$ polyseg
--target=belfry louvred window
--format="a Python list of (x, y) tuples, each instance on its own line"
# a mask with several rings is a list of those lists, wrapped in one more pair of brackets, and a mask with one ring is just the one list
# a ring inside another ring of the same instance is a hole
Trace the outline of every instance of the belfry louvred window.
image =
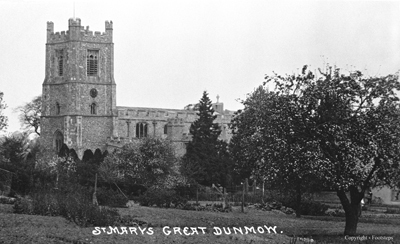
[(97, 50), (88, 50), (87, 53), (87, 75), (90, 76), (96, 76), (98, 73), (98, 69), (99, 51)]
[(57, 66), (57, 75), (59, 76), (63, 76), (63, 70), (64, 58), (64, 54), (63, 49), (59, 50), (56, 50)]

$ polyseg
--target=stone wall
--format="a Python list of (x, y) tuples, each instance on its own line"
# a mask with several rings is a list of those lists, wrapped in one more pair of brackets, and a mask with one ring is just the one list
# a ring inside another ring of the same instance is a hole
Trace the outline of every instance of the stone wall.
[(81, 150), (90, 149), (94, 152), (98, 148), (103, 152), (106, 148), (107, 137), (112, 136), (113, 120), (112, 116), (108, 118), (100, 117), (93, 116), (91, 117), (84, 117), (82, 121), (82, 145)]
[[(188, 140), (189, 131), (191, 124), (198, 118), (196, 111), (172, 109), (149, 108), (135, 107), (117, 107), (118, 115), (118, 132), (120, 137), (128, 137), (128, 123), (129, 125), (129, 137), (135, 137), (136, 127), (136, 123), (147, 123), (149, 128), (148, 133), (149, 136), (165, 137), (164, 130), (165, 125), (168, 129), (167, 138), (173, 141), (182, 141), (187, 142)], [(232, 136), (228, 127), (233, 115), (232, 111), (226, 111), (226, 114), (218, 114), (215, 123), (218, 123), (221, 127), (222, 132), (221, 133), (220, 139), (228, 141), (230, 140)]]
[(56, 154), (55, 149), (53, 143), (53, 138), (54, 134), (58, 129), (62, 134), (64, 131), (64, 121), (62, 117), (43, 117), (41, 121), (41, 132), (40, 141), (41, 145), (45, 150), (47, 153)]

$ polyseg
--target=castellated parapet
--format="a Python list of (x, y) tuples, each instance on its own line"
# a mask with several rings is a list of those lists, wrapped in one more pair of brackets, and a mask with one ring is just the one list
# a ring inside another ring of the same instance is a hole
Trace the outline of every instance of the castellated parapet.
[(54, 33), (54, 22), (47, 22), (47, 43), (60, 43), (70, 41), (78, 41), (93, 42), (108, 43), (112, 43), (113, 25), (112, 21), (105, 21), (105, 32), (96, 31), (94, 32), (89, 30), (89, 26), (81, 26), (81, 20), (78, 18), (75, 19), (71, 18), (68, 22), (69, 29), (66, 31), (56, 32)]

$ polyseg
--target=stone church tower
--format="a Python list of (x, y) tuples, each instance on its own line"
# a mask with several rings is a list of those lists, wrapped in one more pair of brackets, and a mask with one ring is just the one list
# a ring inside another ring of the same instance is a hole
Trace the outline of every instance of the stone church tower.
[[(197, 112), (191, 108), (177, 109), (116, 106), (116, 85), (114, 79), (114, 62), (113, 25), (111, 21), (105, 21), (105, 32), (93, 32), (81, 25), (81, 19), (68, 19), (69, 30), (54, 33), (54, 25), (51, 21), (47, 23), (46, 63), (45, 78), (43, 83), (42, 100), (41, 134), (40, 139), (48, 155), (56, 155), (64, 144), (74, 150), (81, 159), (85, 151), (90, 149), (93, 153), (99, 148), (103, 153), (106, 149), (110, 152), (121, 147), (126, 144), (144, 137), (156, 137), (169, 140), (174, 144), (176, 155), (184, 155), (187, 143), (191, 140), (190, 129), (191, 124), (197, 119)], [(219, 124), (222, 131), (220, 138), (228, 141), (231, 136), (227, 127), (235, 112), (223, 109), (223, 104), (218, 101), (212, 105), (217, 116), (215, 122)]]
[(104, 152), (106, 148), (107, 137), (118, 136), (115, 130), (117, 121), (116, 96), (116, 85), (114, 79), (114, 70), (113, 29), (112, 22), (105, 21), (105, 33), (93, 32), (81, 25), (81, 20), (77, 18), (68, 20), (68, 31), (54, 33), (54, 24), (48, 21), (47, 26), (46, 61), (45, 79), (43, 83), (42, 100), (41, 140), (44, 147), (53, 154), (59, 151), (64, 142), (70, 149), (74, 149), (81, 159), (86, 148), (94, 152), (97, 148)]

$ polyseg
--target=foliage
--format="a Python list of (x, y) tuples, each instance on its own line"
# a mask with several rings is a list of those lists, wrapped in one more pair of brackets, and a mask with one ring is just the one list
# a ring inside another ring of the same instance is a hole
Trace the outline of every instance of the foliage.
[(107, 156), (101, 164), (99, 170), (100, 176), (106, 181), (115, 184), (119, 181), (131, 182), (135, 184), (139, 184), (148, 187), (152, 186), (169, 175), (173, 166), (177, 161), (172, 144), (168, 141), (158, 138), (143, 138), (132, 143), (126, 144), (122, 148)]
[(102, 187), (97, 189), (97, 200), (99, 205), (113, 207), (125, 207), (128, 201), (128, 199), (118, 191), (116, 191), (110, 188)]
[[(328, 205), (309, 199), (306, 199), (302, 201), (299, 209), (301, 214), (304, 215), (321, 216), (325, 215), (325, 214), (329, 207)], [(280, 202), (281, 202), (283, 206), (295, 209), (297, 209), (297, 205), (296, 198), (291, 195), (284, 195), (279, 198), (275, 199)]]
[(190, 128), (190, 133), (192, 136), (192, 140), (188, 143), (184, 157), (181, 172), (188, 177), (198, 183), (205, 185), (219, 184), (225, 187), (230, 179), (230, 167), (231, 161), (227, 149), (226, 143), (219, 140), (218, 138), (221, 132), (221, 130), (218, 124), (213, 122), (217, 116), (216, 116), (212, 107), (212, 103), (206, 91), (204, 91), (198, 105), (198, 119), (193, 122)]
[[(259, 99), (253, 99), (255, 103), (248, 103), (248, 109), (238, 114), (238, 118), (250, 114), (243, 123), (233, 127), (233, 132), (243, 137), (246, 142), (239, 145), (244, 148), (242, 159), (251, 163), (256, 170), (269, 179), (285, 179), (285, 174), (296, 176), (306, 182), (313, 177), (322, 181), (326, 187), (336, 190), (346, 214), (345, 234), (353, 236), (356, 232), (361, 201), (367, 188), (386, 185), (394, 186), (399, 173), (400, 146), (399, 99), (396, 93), (400, 88), (397, 74), (383, 77), (366, 77), (359, 71), (342, 74), (339, 69), (329, 67), (317, 77), (305, 67), (300, 75), (267, 76), (264, 85), (257, 94), (261, 94)], [(275, 92), (268, 92), (265, 86), (269, 82), (275, 83)], [(275, 163), (280, 159), (286, 162), (282, 168)], [(258, 109), (268, 103), (266, 110)], [(346, 191), (350, 191), (350, 200), (346, 195)], [(277, 115), (277, 111), (283, 112), (283, 116)], [(251, 129), (245, 129), (245, 124)], [(256, 122), (255, 126), (249, 123)]]
[(230, 145), (233, 156), (235, 160), (235, 170), (236, 178), (247, 177), (251, 176), (256, 179), (267, 183), (270, 187), (282, 189), (293, 192), (297, 199), (296, 215), (300, 216), (301, 195), (305, 192), (317, 191), (320, 185), (318, 181), (322, 176), (315, 164), (320, 159), (318, 154), (315, 149), (318, 145), (304, 136), (304, 129), (311, 123), (307, 120), (303, 120), (304, 116), (307, 112), (305, 107), (301, 104), (297, 102), (298, 96), (295, 91), (291, 91), (284, 90), (283, 94), (279, 87), (277, 92), (270, 92), (267, 87), (260, 86), (243, 101), (244, 109), (238, 112), (232, 121), (231, 126), (233, 133), (232, 141)]
[(18, 132), (5, 136), (0, 139), (0, 168), (12, 172), (11, 190), (16, 192), (20, 194), (26, 194), (32, 187), (32, 183), (34, 175), (36, 157), (40, 150), (39, 147), (38, 138), (30, 139), (29, 133), (23, 132)]
[(40, 136), (40, 126), (42, 103), (41, 95), (34, 97), (32, 101), (22, 106), (16, 108), (16, 110), (20, 113), (19, 115), (19, 119), (21, 123), (26, 129), (30, 129), (33, 128), (36, 134)]
[(18, 197), (14, 203), (13, 209), (14, 211), (14, 213), (21, 214), (33, 214), (33, 207), (32, 200), (26, 197)]
[(16, 198), (4, 196), (2, 195), (0, 195), (0, 204), (14, 204), (14, 203), (16, 200)]
[(62, 216), (71, 221), (83, 227), (92, 226), (107, 226), (115, 224), (119, 217), (117, 210), (103, 207), (101, 208), (91, 203), (90, 194), (85, 188), (76, 186), (71, 188), (62, 190), (55, 190), (45, 189), (39, 190), (31, 194), (31, 199), (27, 198), (18, 198), (14, 205), (14, 213), (39, 215), (50, 216)]
[(187, 200), (183, 197), (179, 196), (176, 191), (172, 189), (160, 188), (149, 188), (143, 195), (139, 196), (138, 201), (142, 206), (151, 206), (155, 205), (158, 207), (164, 207), (169, 208), (172, 206), (177, 207), (177, 206), (186, 204)]
[(86, 186), (94, 186), (95, 177), (96, 173), (99, 173), (99, 168), (100, 166), (107, 154), (107, 152), (106, 152), (102, 154), (100, 150), (98, 149), (97, 149), (94, 154), (89, 150), (85, 152), (83, 157), (82, 160), (76, 159), (78, 158), (75, 159), (76, 163), (76, 170), (78, 179), (80, 184)]
[[(72, 184), (76, 184), (80, 183), (81, 176), (83, 169), (80, 167), (83, 163), (77, 157), (74, 153), (71, 153), (69, 149), (65, 145), (65, 149), (63, 146), (62, 149), (63, 153), (58, 156), (52, 156), (45, 154), (40, 153), (37, 157), (35, 164), (35, 167), (33, 175), (33, 182), (32, 187), (35, 189), (59, 188), (62, 189), (68, 187)], [(84, 186), (83, 184), (80, 185)]]
[(199, 211), (218, 212), (232, 212), (232, 207), (230, 206), (226, 206), (224, 207), (222, 203), (218, 204), (219, 203), (212, 204), (208, 204), (205, 206), (199, 204), (193, 203), (187, 203), (184, 205), (182, 205), (182, 209), (185, 210)]
[(0, 131), (6, 128), (7, 127), (8, 119), (4, 114), (3, 116), (3, 110), (7, 108), (7, 106), (4, 102), (3, 99), (4, 93), (0, 91)]

